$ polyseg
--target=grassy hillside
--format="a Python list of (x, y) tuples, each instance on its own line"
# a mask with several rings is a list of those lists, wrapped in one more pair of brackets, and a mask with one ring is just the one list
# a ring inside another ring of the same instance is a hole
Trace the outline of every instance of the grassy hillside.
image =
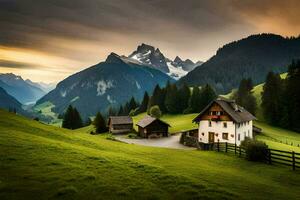
[(55, 106), (55, 105), (48, 101), (38, 105), (33, 108), (34, 112), (40, 112), (40, 114), (45, 115), (43, 116), (50, 117), (52, 119), (50, 124), (52, 124), (52, 125), (60, 127), (62, 123), (62, 119), (58, 119), (58, 114), (53, 112), (52, 110)]
[(300, 134), (295, 132), (280, 128), (271, 126), (266, 124), (262, 122), (255, 122), (255, 125), (259, 127), (263, 130), (262, 134), (257, 136), (257, 139), (266, 142), (270, 148), (278, 149), (280, 150), (300, 152)]
[(189, 199), (193, 198), (220, 199), (299, 199), (300, 175), (299, 171), (293, 172), (288, 168), (250, 162), (220, 153), (191, 150), (179, 150), (138, 146), (107, 140), (101, 135), (94, 136), (85, 133), (80, 130), (71, 131), (29, 120), (0, 110), (0, 199), (113, 199), (117, 198), (128, 199)]

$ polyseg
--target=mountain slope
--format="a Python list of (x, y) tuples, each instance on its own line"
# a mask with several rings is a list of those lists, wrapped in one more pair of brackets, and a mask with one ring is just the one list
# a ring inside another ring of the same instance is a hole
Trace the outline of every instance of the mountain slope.
[(22, 104), (13, 97), (8, 94), (4, 89), (0, 87), (0, 108), (2, 108), (8, 110), (13, 110), (15, 109), (17, 113), (22, 113), (24, 112), (22, 108)]
[(101, 135), (91, 135), (80, 130), (74, 131), (50, 126), (5, 112), (0, 109), (0, 153), (1, 163), (0, 167), (1, 183), (0, 199), (144, 199), (268, 199), (299, 199), (299, 192), (295, 192), (299, 187), (300, 174), (284, 167), (271, 166), (261, 163), (251, 162), (232, 156), (210, 151), (178, 150), (171, 149), (146, 147), (107, 140)]
[(283, 38), (282, 36), (270, 34), (261, 34), (250, 36), (244, 39), (227, 44), (217, 51), (217, 54), (199, 67), (197, 67), (180, 80), (181, 85), (184, 82), (190, 85), (202, 85), (208, 83), (215, 87), (219, 93), (228, 93), (232, 88), (237, 88), (239, 83), (242, 78), (252, 78), (255, 85), (264, 81), (266, 76), (269, 71), (273, 71), (278, 73), (287, 72), (287, 65), (294, 59), (300, 59), (300, 37), (296, 38)]
[(136, 50), (131, 54), (127, 57), (130, 58), (128, 59), (135, 60), (140, 63), (146, 65), (148, 65), (154, 68), (162, 71), (172, 77), (176, 79), (178, 79), (186, 74), (197, 66), (198, 66), (202, 64), (201, 60), (196, 63), (188, 59), (184, 60), (186, 61), (181, 60), (178, 56), (173, 61), (170, 59), (165, 57), (158, 48), (153, 47), (153, 46), (142, 43), (142, 44), (138, 46)]
[(6, 90), (6, 92), (15, 98), (23, 104), (26, 104), (30, 103), (35, 102), (44, 95), (46, 94), (46, 92), (39, 88), (28, 83), (21, 78), (23, 77), (17, 76), (11, 73), (3, 74), (0, 73), (0, 87), (1, 87)]
[(117, 55), (113, 53), (107, 57), (106, 61), (86, 69), (71, 76), (60, 82), (57, 87), (38, 101), (37, 105), (47, 102), (51, 102), (55, 106), (52, 110), (58, 113), (63, 113), (67, 106), (70, 104), (74, 105), (85, 118), (94, 115), (98, 111), (106, 111), (109, 106), (117, 107), (121, 104), (129, 100), (133, 95), (136, 99), (141, 100), (145, 91), (152, 92), (152, 91), (156, 84), (163, 86), (169, 81), (174, 81), (169, 76), (160, 71), (144, 65), (139, 65)]

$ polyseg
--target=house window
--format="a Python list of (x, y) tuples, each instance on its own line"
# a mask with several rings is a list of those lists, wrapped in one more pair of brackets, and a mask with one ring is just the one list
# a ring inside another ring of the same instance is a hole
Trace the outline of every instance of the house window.
[(224, 122), (223, 125), (224, 128), (227, 128), (227, 122)]
[(213, 122), (209, 121), (209, 127), (212, 127), (212, 123)]
[(238, 141), (240, 141), (240, 134), (238, 134)]
[(222, 133), (222, 139), (227, 140), (228, 140), (228, 133)]
[(214, 115), (217, 115), (217, 112), (216, 111), (212, 111), (213, 116)]

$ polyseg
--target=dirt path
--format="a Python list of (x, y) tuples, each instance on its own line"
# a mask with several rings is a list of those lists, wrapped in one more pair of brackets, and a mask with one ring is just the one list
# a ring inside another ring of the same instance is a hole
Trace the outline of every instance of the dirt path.
[(170, 148), (177, 149), (183, 149), (192, 150), (197, 148), (188, 147), (183, 145), (179, 143), (180, 135), (181, 134), (177, 134), (172, 136), (160, 138), (152, 139), (130, 139), (125, 137), (127, 136), (116, 136), (116, 140), (117, 139), (126, 143), (133, 144), (135, 144), (147, 146), (160, 147)]

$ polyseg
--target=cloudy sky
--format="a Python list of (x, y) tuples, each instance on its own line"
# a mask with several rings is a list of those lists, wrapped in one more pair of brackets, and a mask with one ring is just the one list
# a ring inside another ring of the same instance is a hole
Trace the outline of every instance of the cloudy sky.
[(129, 55), (141, 43), (146, 43), (158, 47), (168, 57), (172, 59), (177, 55), (184, 59), (189, 58), (195, 61), (200, 60), (205, 61), (215, 54), (217, 49), (227, 43), (254, 34), (265, 32), (275, 33), (285, 36), (298, 36), (300, 32), (300, 1), (295, 0), (195, 0), (67, 0), (0, 0), (0, 73), (12, 72), (35, 81), (56, 82), (80, 70), (104, 60), (111, 51), (123, 55)]

